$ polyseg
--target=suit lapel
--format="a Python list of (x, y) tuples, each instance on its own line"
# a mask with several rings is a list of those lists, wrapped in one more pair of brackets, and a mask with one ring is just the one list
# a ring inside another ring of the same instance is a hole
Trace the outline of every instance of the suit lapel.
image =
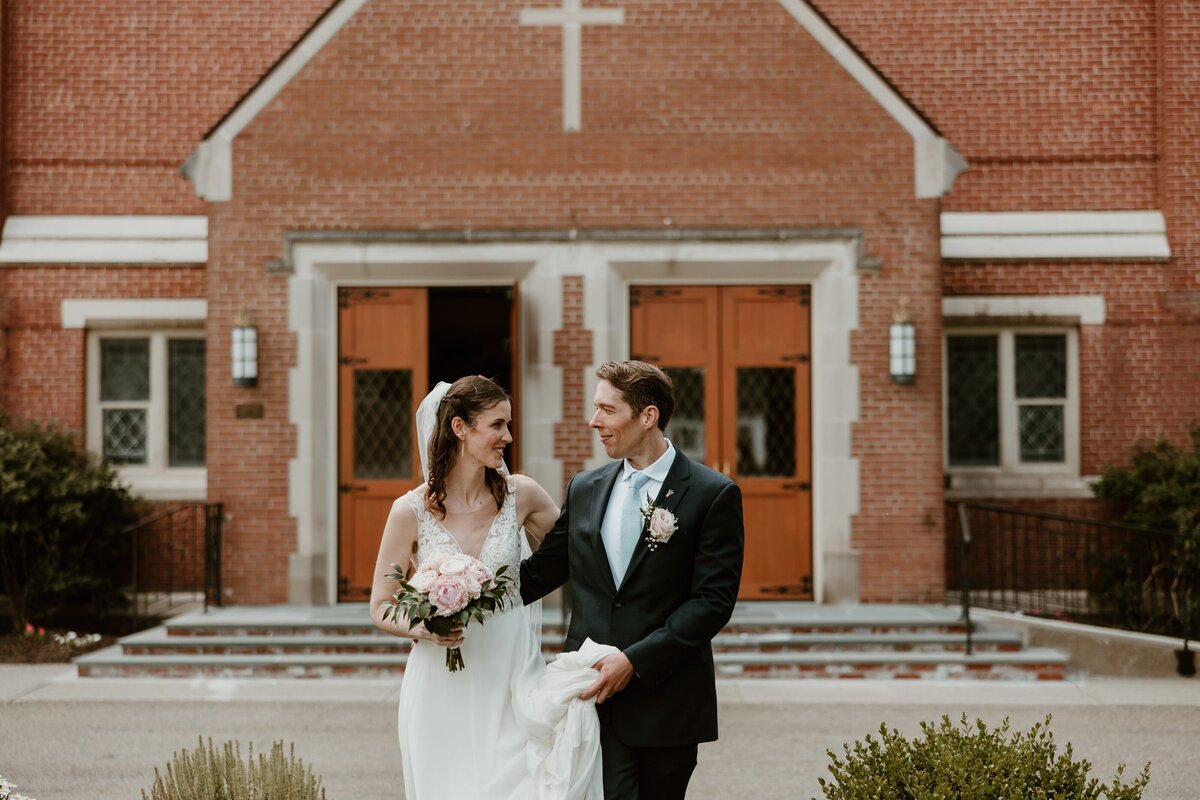
[[(673, 514), (686, 493), (689, 485), (690, 473), (689, 458), (677, 449), (675, 458), (659, 492), (654, 501), (654, 505), (669, 511)], [(643, 533), (639, 538), (627, 569), (621, 583), (621, 588), (626, 585), (649, 551), (646, 541), (647, 536)], [(669, 546), (669, 543), (660, 546)]]
[(606, 576), (608, 584), (615, 593), (616, 588), (601, 532), (601, 528), (610, 497), (622, 467), (623, 461), (618, 461), (597, 470), (591, 482), (591, 499), (589, 524), (586, 533), (592, 540), (591, 544), (598, 562), (598, 570)]

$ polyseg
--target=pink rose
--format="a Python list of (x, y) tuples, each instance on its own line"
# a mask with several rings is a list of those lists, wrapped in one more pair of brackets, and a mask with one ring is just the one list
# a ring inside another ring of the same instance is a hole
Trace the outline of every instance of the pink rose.
[(676, 517), (669, 511), (662, 508), (655, 508), (649, 522), (649, 534), (657, 542), (666, 543), (677, 529)]
[(475, 561), (472, 565), (468, 572), (475, 580), (481, 584), (491, 580), (495, 577), (488, 568), (480, 561)]
[(429, 601), (438, 609), (435, 616), (450, 616), (462, 610), (468, 604), (471, 599), (470, 593), (465, 581), (460, 576), (448, 575), (441, 575), (428, 590)]

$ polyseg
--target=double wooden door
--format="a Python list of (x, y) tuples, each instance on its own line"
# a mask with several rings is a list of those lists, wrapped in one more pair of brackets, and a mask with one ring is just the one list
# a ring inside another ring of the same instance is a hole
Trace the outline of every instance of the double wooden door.
[(676, 407), (666, 435), (686, 454), (733, 478), (742, 489), (746, 532), (745, 560), (739, 597), (743, 599), (812, 599), (812, 551), (810, 293), (808, 286), (705, 286), (701, 287), (634, 287), (631, 291), (631, 350), (633, 357), (661, 365), (676, 385)]

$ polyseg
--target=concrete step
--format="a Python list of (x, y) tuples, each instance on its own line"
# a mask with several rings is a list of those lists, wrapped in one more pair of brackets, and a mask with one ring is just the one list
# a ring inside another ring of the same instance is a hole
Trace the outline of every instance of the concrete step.
[[(227, 633), (196, 636), (171, 635), (167, 628), (159, 627), (122, 638), (120, 644), (128, 655), (209, 654), (265, 655), (291, 653), (394, 653), (408, 650), (409, 641), (374, 630), (369, 633), (325, 632), (300, 634), (286, 633), (251, 634)], [(787, 632), (748, 633), (742, 632), (719, 634), (713, 641), (714, 652), (894, 651), (965, 651), (965, 637), (961, 634), (919, 631), (914, 633), (908, 632), (797, 633)], [(978, 631), (973, 638), (974, 649), (981, 651), (1019, 651), (1025, 642), (1018, 631)], [(563, 635), (558, 632), (544, 632), (542, 637), (543, 649), (552, 655), (562, 649)]]
[[(1029, 651), (1020, 632), (976, 629), (972, 656), (965, 655), (965, 636), (955, 608), (936, 606), (879, 606), (825, 607), (802, 603), (774, 603), (739, 606), (730, 625), (712, 642), (719, 677), (841, 677), (1062, 679), (1067, 657), (1055, 651)], [(183, 614), (162, 626), (123, 638), (117, 645), (76, 659), (80, 676), (157, 675), (171, 677), (199, 674), (278, 677), (365, 676), (397, 675), (403, 671), (410, 643), (377, 630), (368, 621), (366, 604), (331, 607), (244, 607)], [(564, 617), (557, 608), (544, 610), (543, 649), (549, 659), (561, 649)]]

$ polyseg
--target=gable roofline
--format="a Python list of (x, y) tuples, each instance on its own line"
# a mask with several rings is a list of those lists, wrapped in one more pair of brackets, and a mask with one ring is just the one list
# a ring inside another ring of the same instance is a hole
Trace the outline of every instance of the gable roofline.
[[(956, 177), (967, 169), (967, 164), (931, 122), (815, 7), (805, 0), (777, 0), (785, 9), (913, 139), (915, 196), (922, 199), (940, 197), (950, 190)], [(232, 199), (232, 142), (369, 0), (335, 0), (295, 44), (285, 52), (253, 87), (210, 130), (182, 166), (181, 171), (192, 183), (198, 196), (213, 203)]]

